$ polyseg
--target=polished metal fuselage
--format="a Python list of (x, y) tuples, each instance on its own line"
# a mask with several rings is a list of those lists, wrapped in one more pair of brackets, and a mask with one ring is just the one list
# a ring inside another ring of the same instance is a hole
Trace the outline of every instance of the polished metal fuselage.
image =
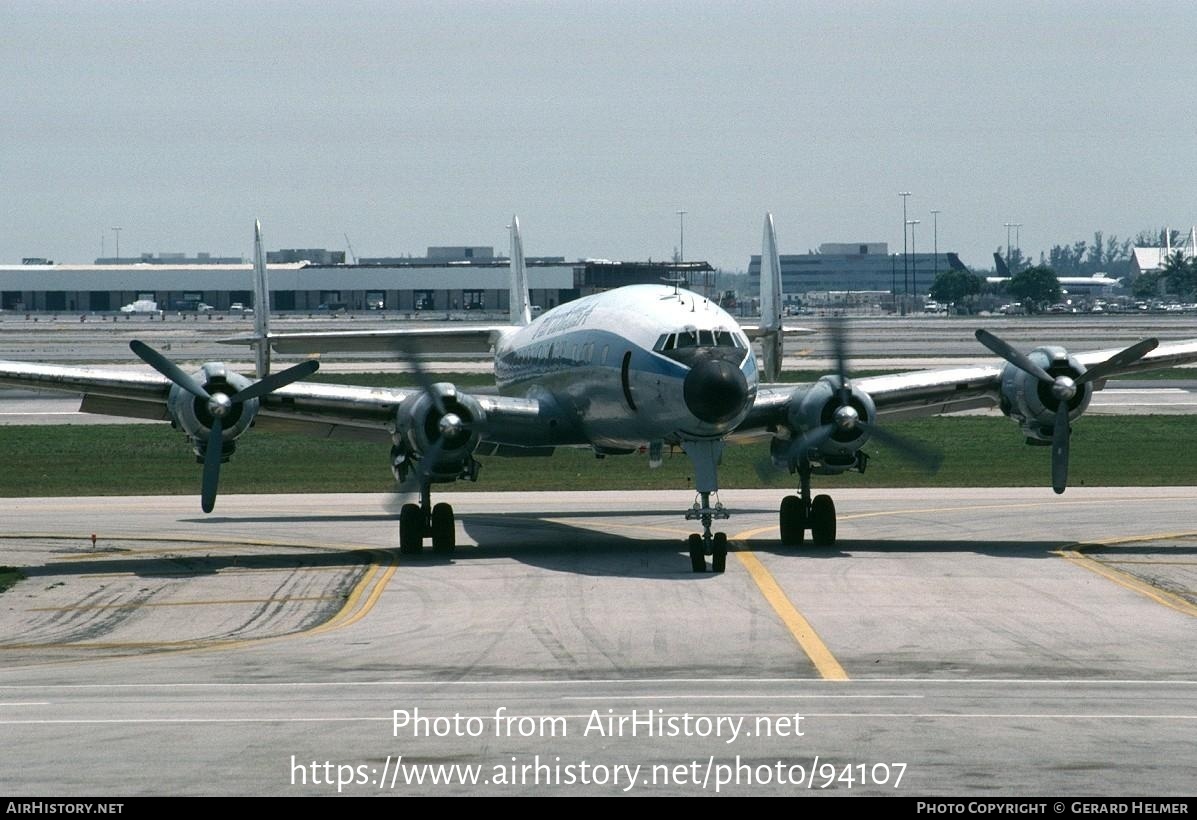
[(682, 391), (689, 367), (657, 350), (662, 335), (690, 330), (727, 331), (743, 336), (735, 319), (716, 304), (698, 294), (672, 286), (636, 285), (585, 297), (553, 309), (529, 324), (504, 335), (495, 346), (495, 372), (500, 395), (547, 400), (586, 443), (610, 450), (636, 449), (656, 442), (671, 443), (724, 437), (743, 421), (752, 406), (758, 383), (757, 364), (745, 340), (738, 363), (749, 388), (743, 408), (728, 420), (713, 424), (698, 419), (688, 408)]

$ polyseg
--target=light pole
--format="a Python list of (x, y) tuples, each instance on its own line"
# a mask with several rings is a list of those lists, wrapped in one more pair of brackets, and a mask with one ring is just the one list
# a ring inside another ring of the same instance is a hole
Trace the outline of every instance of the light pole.
[(914, 226), (920, 224), (920, 220), (909, 220), (907, 223), (910, 227), (911, 263), (911, 289), (917, 298), (917, 265), (915, 245)]
[(679, 217), (679, 262), (684, 261), (684, 217), (687, 211), (678, 209), (676, 212)]
[(1021, 261), (1021, 254), (1020, 233), (1019, 229), (1020, 229), (1023, 223), (1015, 223), (1014, 227), (1015, 229), (1015, 247), (1020, 253), (1019, 258)]
[(122, 227), (115, 226), (110, 229), (114, 232), (115, 237), (116, 259), (119, 264), (120, 259), (119, 248), (119, 237)]
[(938, 209), (932, 209), (931, 212), (933, 216), (933, 250), (934, 272), (935, 277), (938, 278), (938, 256), (937, 233), (937, 217), (942, 211)]
[(909, 291), (908, 261), (907, 250), (906, 225), (908, 225), (907, 216), (907, 198), (912, 195), (910, 191), (898, 192), (903, 201), (903, 250), (904, 272), (904, 293), (902, 302), (901, 315), (906, 315), (906, 298)]
[(1011, 229), (1015, 227), (1015, 223), (1008, 222), (1003, 224), (1007, 230), (1007, 268), (1009, 269), (1012, 261), (1011, 250)]

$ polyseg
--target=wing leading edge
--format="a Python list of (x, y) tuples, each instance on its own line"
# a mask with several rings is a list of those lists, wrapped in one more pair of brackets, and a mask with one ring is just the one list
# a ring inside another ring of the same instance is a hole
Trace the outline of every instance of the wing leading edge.
[[(413, 388), (388, 388), (297, 382), (261, 398), (256, 427), (294, 432), (319, 437), (345, 437), (388, 442), (394, 432), (399, 405), (421, 392)], [(137, 419), (171, 420), (171, 384), (164, 376), (151, 372), (0, 361), (0, 386), (82, 394), (81, 411)], [(576, 431), (549, 405), (533, 399), (485, 395), (472, 396), (486, 413), (487, 425), (483, 440), (493, 446), (490, 451), (504, 454), (512, 447), (534, 448), (579, 443)]]

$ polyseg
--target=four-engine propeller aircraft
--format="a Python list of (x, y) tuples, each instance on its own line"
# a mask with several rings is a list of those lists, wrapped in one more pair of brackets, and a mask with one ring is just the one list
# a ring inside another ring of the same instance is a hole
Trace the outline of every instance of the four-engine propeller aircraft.
[[(849, 379), (843, 326), (832, 325), (837, 370), (810, 384), (778, 384), (783, 350), (780, 267), (772, 216), (766, 215), (763, 237), (760, 326), (746, 330), (717, 304), (676, 285), (631, 285), (566, 303), (532, 320), (518, 219), (511, 224), (511, 322), (502, 326), (313, 334), (277, 334), (269, 332), (266, 272), (260, 229), (255, 226), (255, 347), (259, 381), (249, 380), (216, 361), (190, 375), (141, 341), (131, 342), (132, 351), (158, 372), (114, 372), (93, 368), (0, 361), (0, 384), (83, 393), (82, 411), (168, 421), (186, 434), (202, 469), (202, 507), (210, 512), (215, 502), (220, 464), (232, 455), (238, 438), (252, 426), (331, 436), (365, 437), (389, 444), (395, 479), (419, 492), (419, 504), (405, 504), (399, 518), (399, 551), (418, 554), (429, 537), (434, 551), (451, 552), (456, 544), (452, 506), (431, 501), (432, 484), (478, 479), (478, 456), (549, 455), (555, 447), (585, 446), (602, 455), (648, 452), (650, 464), (659, 463), (664, 447), (680, 447), (693, 462), (697, 497), (685, 516), (703, 527), (687, 540), (693, 571), (724, 570), (728, 538), (711, 527), (730, 514), (718, 501), (720, 457), (728, 441), (769, 437), (771, 462), (797, 476), (798, 492), (782, 499), (778, 518), (783, 543), (801, 545), (808, 529), (816, 546), (835, 543), (837, 513), (829, 495), (810, 496), (812, 475), (865, 470), (868, 459), (863, 447), (872, 437), (933, 468), (938, 457), (878, 426), (881, 419), (937, 414), (996, 404), (1021, 427), (1028, 441), (1052, 446), (1052, 487), (1065, 490), (1070, 428), (1109, 376), (1197, 361), (1197, 340), (1161, 346), (1152, 338), (1120, 351), (1100, 351), (1071, 355), (1061, 347), (1044, 346), (1024, 355), (989, 332), (977, 331), (977, 339), (1006, 360), (1004, 365), (961, 367)], [(441, 352), (482, 347), (493, 350), (498, 395), (471, 394), (417, 372), (420, 388), (396, 389), (303, 383), (318, 365), (312, 360), (269, 375), (270, 352), (299, 353), (356, 349)], [(753, 354), (750, 336), (761, 341), (763, 375)]]

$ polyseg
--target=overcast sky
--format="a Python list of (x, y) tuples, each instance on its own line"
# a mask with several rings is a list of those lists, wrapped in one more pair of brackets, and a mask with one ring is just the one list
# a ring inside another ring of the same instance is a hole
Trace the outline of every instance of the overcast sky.
[(427, 245), (479, 244), (505, 251), (508, 217), (520, 214), (528, 254), (668, 259), (678, 243), (678, 209), (685, 209), (685, 254), (739, 270), (759, 248), (763, 213), (774, 211), (782, 254), (803, 252), (823, 242), (885, 241), (902, 250), (901, 190), (909, 190), (918, 248), (931, 249), (931, 208), (939, 208), (939, 249), (959, 251), (967, 264), (987, 268), (1009, 221), (1022, 222), (1021, 245), (1028, 254), (1102, 230), (1122, 236), (1165, 224), (1185, 230), (1197, 220), (1196, 4), (1191, 2), (609, 2), (64, 2), (1, 0), (0, 100), (5, 138), (0, 149), (0, 263), (35, 255), (82, 263), (113, 249), (111, 226), (120, 226), (121, 255), (177, 250), (249, 255), (252, 219), (262, 218), (268, 247), (345, 247), (345, 232), (359, 255), (423, 254)]

